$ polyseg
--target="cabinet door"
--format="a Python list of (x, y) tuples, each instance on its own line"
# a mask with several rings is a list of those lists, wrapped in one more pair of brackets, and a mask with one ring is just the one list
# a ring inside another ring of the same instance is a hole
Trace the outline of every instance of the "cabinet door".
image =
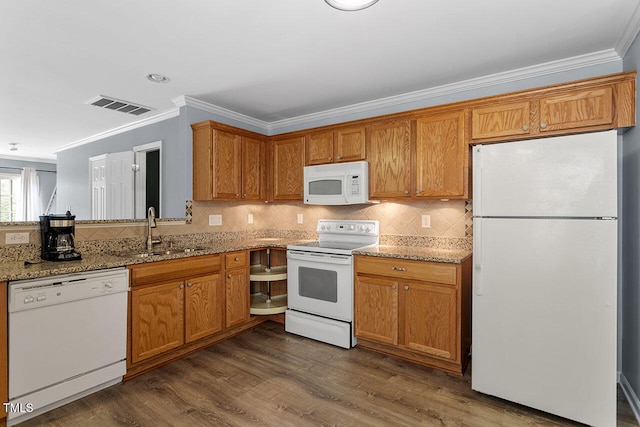
[(131, 320), (132, 364), (180, 346), (184, 343), (184, 286), (182, 281), (174, 281), (141, 288), (133, 288), (131, 292)]
[(611, 124), (613, 120), (613, 99), (611, 86), (596, 89), (575, 91), (560, 95), (545, 97), (540, 100), (540, 132)]
[(465, 196), (465, 182), (467, 174), (465, 163), (467, 152), (467, 146), (464, 135), (464, 111), (459, 111), (420, 118), (416, 122), (416, 187), (415, 192), (417, 197), (447, 198)]
[(279, 140), (273, 141), (273, 200), (302, 200), (303, 196), (303, 178), (304, 156), (304, 137)]
[(519, 135), (526, 135), (531, 133), (530, 118), (530, 102), (525, 102), (511, 103), (473, 109), (472, 112), (472, 139), (478, 139), (504, 137)]
[(230, 270), (226, 271), (226, 319), (225, 324), (227, 328), (242, 324), (250, 320), (250, 288), (249, 279), (246, 268)]
[(334, 135), (333, 131), (309, 135), (306, 137), (305, 150), (305, 165), (314, 165), (330, 163), (334, 162)]
[(409, 282), (400, 283), (404, 316), (404, 331), (403, 344), (410, 349), (447, 359), (456, 360), (457, 348), (457, 332), (456, 289), (453, 287), (433, 285), (425, 283)]
[(335, 162), (343, 162), (364, 160), (366, 156), (366, 137), (365, 128), (364, 126), (357, 127), (339, 130), (336, 132), (335, 147), (334, 151), (335, 155)]
[(193, 130), (193, 135), (192, 154), (193, 158), (192, 165), (193, 170), (192, 193), (193, 200), (201, 201), (213, 199), (213, 148), (212, 144), (214, 131), (209, 125), (194, 125)]
[(257, 139), (246, 137), (242, 137), (243, 150), (242, 153), (242, 198), (252, 200), (261, 200), (265, 199), (264, 194), (265, 160), (265, 142)]
[(227, 199), (236, 199), (241, 197), (241, 137), (233, 133), (219, 130), (215, 130), (213, 135), (214, 141), (213, 145), (214, 149), (214, 198)]
[(411, 183), (410, 164), (410, 151), (411, 145), (410, 124), (408, 120), (389, 123), (370, 126), (369, 137), (367, 152), (367, 159), (369, 163), (369, 192), (371, 198), (387, 198), (410, 197)]
[(355, 333), (356, 337), (373, 340), (378, 342), (396, 345), (398, 344), (398, 283), (392, 279), (375, 278), (357, 274), (355, 279), (354, 298), (354, 313)]
[(222, 331), (223, 327), (224, 301), (224, 292), (223, 283), (220, 279), (220, 275), (216, 274), (191, 279), (186, 282), (185, 301), (185, 342), (188, 343), (209, 335)]

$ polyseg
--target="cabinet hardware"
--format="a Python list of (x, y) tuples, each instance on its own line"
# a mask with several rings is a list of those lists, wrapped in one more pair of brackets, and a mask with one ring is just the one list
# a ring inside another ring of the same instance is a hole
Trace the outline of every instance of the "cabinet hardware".
[(525, 124), (522, 128), (523, 131), (528, 131), (529, 127), (526, 125)]
[(407, 269), (403, 267), (392, 267), (392, 270), (399, 271), (407, 271)]
[(409, 190), (404, 190), (404, 194), (409, 194)]
[(246, 198), (247, 196), (246, 192), (245, 194), (244, 192), (243, 197)]
[(409, 290), (409, 286), (407, 285), (405, 285), (404, 288), (405, 290)]
[(239, 257), (235, 257), (234, 259), (235, 261), (239, 261)]
[(331, 161), (332, 159), (332, 157), (328, 157), (327, 160)]
[(341, 159), (341, 156), (336, 156), (336, 159), (339, 160)]
[(392, 285), (391, 289), (394, 290), (397, 288), (396, 285)]
[(193, 283), (189, 282), (187, 284), (188, 287), (192, 287)]
[(547, 123), (544, 123), (544, 122), (540, 124), (540, 126), (543, 130), (544, 129), (547, 127)]
[(184, 289), (184, 285), (182, 284), (180, 284), (179, 287), (179, 289)]
[(240, 194), (239, 196), (239, 193), (236, 193), (235, 196), (237, 198), (239, 198)]
[(227, 277), (228, 278), (232, 278), (232, 274), (228, 274)]

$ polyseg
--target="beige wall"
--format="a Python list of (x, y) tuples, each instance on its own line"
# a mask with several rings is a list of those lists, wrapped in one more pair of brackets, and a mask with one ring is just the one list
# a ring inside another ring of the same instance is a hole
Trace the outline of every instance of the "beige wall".
[[(416, 201), (403, 203), (391, 202), (383, 202), (378, 204), (346, 206), (313, 206), (300, 203), (241, 204), (234, 202), (193, 202), (193, 228), (198, 232), (238, 231), (276, 229), (314, 231), (319, 219), (376, 219), (380, 221), (382, 234), (416, 235), (434, 237), (453, 237), (458, 238), (470, 235), (471, 218), (470, 203), (463, 201)], [(209, 215), (222, 215), (222, 226), (208, 226)], [(422, 215), (431, 215), (431, 228), (421, 228)], [(303, 224), (297, 224), (298, 213), (303, 215)], [(248, 225), (248, 214), (252, 214), (254, 223)]]

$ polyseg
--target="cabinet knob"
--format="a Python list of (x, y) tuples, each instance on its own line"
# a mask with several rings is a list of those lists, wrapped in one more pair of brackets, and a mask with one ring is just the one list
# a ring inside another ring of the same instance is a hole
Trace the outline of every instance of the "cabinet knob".
[(409, 290), (409, 286), (407, 285), (405, 285), (404, 288), (405, 290)]
[(336, 156), (336, 159), (339, 160), (341, 159), (341, 156)]
[(522, 128), (523, 131), (528, 131), (529, 127), (526, 125), (525, 124)]
[(184, 285), (182, 284), (180, 284), (179, 287), (179, 289), (184, 289)]
[(403, 267), (392, 267), (392, 270), (397, 271), (407, 271), (407, 269)]
[(327, 160), (331, 161), (332, 159), (332, 157), (328, 157)]
[(234, 259), (235, 261), (239, 261), (239, 257), (235, 257)]
[(239, 198), (240, 194), (239, 196), (239, 193), (236, 193), (235, 196), (237, 198)]
[(544, 123), (544, 122), (540, 124), (540, 126), (543, 130), (544, 129), (547, 127), (547, 123)]
[(190, 282), (188, 282), (187, 285), (188, 287), (192, 287), (193, 284)]
[(246, 192), (245, 194), (244, 192), (243, 197), (246, 198), (247, 196)]
[(396, 285), (392, 285), (391, 289), (394, 290), (398, 287)]
[(232, 274), (228, 274), (227, 277), (228, 278), (232, 278)]
[(409, 194), (409, 190), (404, 190), (404, 194)]
[(420, 194), (422, 191), (423, 190), (416, 190), (415, 194)]

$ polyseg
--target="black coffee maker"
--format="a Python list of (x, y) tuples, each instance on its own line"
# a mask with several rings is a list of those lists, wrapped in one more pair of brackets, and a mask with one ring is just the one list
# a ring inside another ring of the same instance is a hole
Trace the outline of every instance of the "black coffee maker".
[(54, 261), (58, 261), (81, 260), (81, 254), (76, 251), (74, 239), (75, 233), (75, 216), (68, 211), (64, 214), (40, 216), (41, 242), (41, 258), (45, 260)]

